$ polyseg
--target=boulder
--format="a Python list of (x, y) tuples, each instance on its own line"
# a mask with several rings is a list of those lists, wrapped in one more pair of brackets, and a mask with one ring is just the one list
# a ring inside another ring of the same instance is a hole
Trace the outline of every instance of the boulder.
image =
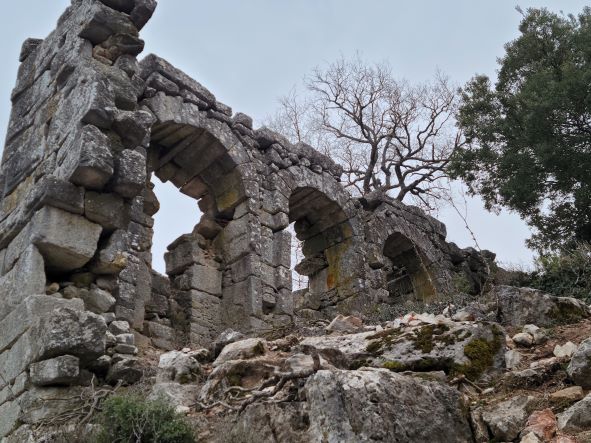
[(78, 358), (70, 355), (66, 355), (35, 363), (30, 366), (30, 372), (31, 382), (38, 386), (65, 385), (71, 384), (77, 381), (80, 375)]
[(345, 333), (354, 333), (359, 331), (363, 326), (362, 320), (357, 317), (351, 316), (346, 317), (342, 315), (338, 315), (338, 316), (334, 318), (330, 324), (326, 327), (326, 331), (330, 333), (332, 332)]
[(487, 406), (482, 413), (482, 418), (491, 432), (494, 438), (500, 441), (512, 441), (518, 437), (520, 432), (525, 426), (528, 415), (527, 410), (534, 400), (534, 397), (520, 395), (494, 405)]
[(505, 354), (505, 364), (507, 369), (513, 369), (517, 367), (521, 361), (522, 357), (521, 353), (515, 350), (508, 350)]
[(72, 355), (79, 358), (83, 362), (93, 361), (105, 353), (107, 328), (104, 319), (100, 316), (87, 311), (79, 311), (69, 308), (61, 308), (55, 310), (48, 315), (39, 319), (36, 325), (31, 330), (34, 351), (40, 361), (62, 355)]
[(471, 441), (472, 435), (461, 397), (458, 391), (442, 383), (425, 381), (381, 370), (374, 369), (355, 371), (333, 371), (321, 370), (308, 379), (304, 387), (305, 397), (308, 403), (310, 423), (308, 433), (309, 441), (361, 442), (378, 441), (391, 441), (393, 435), (400, 442), (417, 442), (446, 443)]
[(591, 429), (591, 393), (582, 400), (576, 403), (563, 412), (558, 415), (558, 426), (561, 431), (568, 433), (576, 433)]
[(265, 340), (258, 338), (251, 338), (239, 341), (238, 341), (225, 346), (222, 351), (213, 364), (214, 367), (231, 360), (237, 360), (248, 359), (263, 355), (266, 353), (266, 347)]
[(582, 386), (584, 388), (591, 388), (591, 337), (582, 342), (572, 356), (571, 360), (567, 368), (567, 372), (572, 381), (578, 385)]
[(143, 371), (139, 363), (138, 358), (133, 356), (116, 354), (113, 358), (113, 363), (108, 372), (106, 379), (106, 381), (113, 384), (119, 382), (130, 385), (138, 382), (143, 377)]
[(171, 351), (160, 356), (159, 364), (158, 366), (160, 370), (159, 378), (168, 381), (173, 381), (179, 383), (188, 383), (195, 380), (200, 372), (200, 366), (198, 362), (193, 356), (188, 353), (177, 351)]
[(515, 334), (512, 338), (513, 342), (518, 346), (525, 347), (531, 347), (534, 343), (534, 338), (531, 334), (523, 332)]
[(584, 393), (582, 387), (578, 386), (573, 386), (560, 390), (550, 394), (550, 401), (554, 403), (565, 404), (569, 404), (580, 400), (584, 398)]
[(498, 318), (501, 324), (508, 326), (523, 326), (527, 324), (533, 324), (542, 327), (575, 323), (591, 315), (591, 309), (580, 300), (568, 297), (555, 297), (538, 290), (530, 288), (520, 288), (508, 286), (495, 286), (489, 295), (490, 298), (498, 303)]
[(129, 333), (131, 329), (129, 323), (126, 321), (117, 320), (110, 323), (109, 327), (109, 331), (115, 335), (126, 334), (124, 333)]
[(551, 409), (543, 409), (545, 410), (536, 411), (531, 414), (528, 419), (525, 427), (521, 433), (522, 437), (524, 438), (532, 434), (541, 441), (549, 441), (553, 438), (557, 431), (557, 421), (556, 417)]
[(89, 291), (81, 291), (81, 297), (85, 304), (86, 309), (96, 314), (104, 314), (115, 304), (116, 300), (110, 293), (101, 289), (95, 287)]
[(556, 345), (554, 349), (553, 353), (557, 358), (572, 357), (572, 356), (576, 351), (578, 347), (578, 346), (573, 343), (569, 341), (563, 345)]
[(194, 405), (199, 392), (199, 386), (192, 384), (184, 384), (172, 382), (158, 382), (152, 387), (152, 391), (148, 397), (149, 400), (154, 400), (159, 399), (164, 401), (173, 407), (183, 406), (188, 407)]

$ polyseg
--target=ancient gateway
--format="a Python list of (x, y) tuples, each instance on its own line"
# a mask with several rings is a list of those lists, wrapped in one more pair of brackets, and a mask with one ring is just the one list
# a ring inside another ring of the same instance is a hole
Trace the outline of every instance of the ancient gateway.
[[(476, 251), (445, 242), (446, 226), (419, 210), (379, 195), (355, 198), (340, 183), (341, 167), (304, 143), (295, 145), (266, 128), (254, 129), (251, 118), (218, 101), (205, 87), (160, 57), (151, 54), (137, 62), (144, 45), (138, 34), (156, 9), (156, 0), (74, 0), (45, 40), (29, 39), (23, 45), (0, 175), (0, 438), (12, 432), (19, 423), (39, 420), (43, 410), (22, 414), (23, 405), (40, 399), (50, 391), (32, 372), (64, 363), (62, 356), (73, 356), (81, 371), (94, 372), (105, 352), (106, 322), (127, 320), (137, 335), (164, 349), (207, 344), (228, 327), (249, 334), (291, 325), (295, 318), (331, 318), (337, 313), (371, 316), (410, 300), (429, 301), (454, 290), (459, 279), (477, 294), (485, 277), (486, 261)], [(160, 209), (151, 182), (153, 175), (174, 184), (182, 193), (194, 198), (203, 214), (197, 227), (168, 246), (165, 276), (152, 271), (151, 245), (155, 213)], [(292, 292), (289, 224), (303, 243), (304, 259), (295, 269), (310, 278), (307, 289)]]

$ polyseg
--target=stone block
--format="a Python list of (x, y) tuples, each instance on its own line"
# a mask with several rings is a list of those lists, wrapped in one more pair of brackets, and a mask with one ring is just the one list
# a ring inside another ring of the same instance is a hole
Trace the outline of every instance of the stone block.
[(156, 322), (146, 321), (144, 329), (151, 340), (153, 345), (161, 349), (172, 350), (176, 348), (175, 344), (176, 342), (175, 332), (173, 328)]
[(117, 230), (112, 234), (104, 245), (100, 249), (98, 254), (90, 265), (90, 270), (95, 274), (102, 275), (117, 274), (123, 270), (127, 265), (127, 232), (123, 230)]
[(84, 310), (84, 303), (79, 299), (67, 300), (45, 295), (30, 295), (9, 314), (0, 321), (0, 350), (0, 354), (5, 350), (33, 325), (36, 320), (50, 314), (54, 309), (59, 308), (66, 307), (77, 310)]
[(19, 416), (21, 412), (20, 407), (17, 400), (12, 401), (0, 405), (0, 439), (2, 439), (12, 432), (16, 428), (19, 423)]
[(109, 148), (110, 142), (107, 136), (102, 133), (96, 126), (90, 125), (86, 125), (82, 130), (77, 139), (73, 144), (66, 147), (68, 151), (62, 165), (63, 173), (68, 180), (77, 185), (82, 186), (88, 189), (101, 190), (112, 177), (114, 170), (114, 164), (112, 155)]
[[(3, 319), (30, 295), (35, 294), (44, 294), (46, 282), (44, 264), (43, 258), (35, 246), (30, 246), (20, 257), (13, 268), (6, 274), (0, 278), (0, 320)], [(0, 336), (0, 345), (3, 339)]]
[(189, 291), (191, 299), (191, 323), (195, 323), (201, 326), (207, 327), (217, 331), (220, 327), (221, 323), (220, 316), (221, 303), (219, 298), (215, 296), (202, 292), (193, 290), (194, 291)]
[(126, 149), (119, 154), (115, 159), (115, 170), (113, 179), (110, 185), (114, 191), (127, 198), (132, 198), (140, 194), (145, 187), (146, 179), (146, 159), (144, 155), (134, 150)]
[(119, 135), (123, 143), (126, 148), (134, 148), (138, 146), (146, 146), (149, 144), (150, 136), (150, 129), (154, 122), (154, 117), (151, 113), (141, 110), (139, 111), (119, 111), (115, 114), (115, 118), (113, 128)]
[(167, 275), (175, 275), (183, 273), (190, 265), (197, 264), (206, 265), (212, 267), (220, 266), (212, 258), (207, 256), (205, 250), (201, 247), (196, 239), (190, 236), (183, 236), (168, 247), (169, 251), (165, 253), (166, 271)]
[[(109, 37), (114, 34), (126, 34), (137, 35), (137, 29), (131, 21), (128, 15), (115, 10), (99, 2), (92, 2), (85, 15), (79, 36), (90, 41), (93, 45), (97, 45), (103, 42)], [(112, 0), (111, 3), (118, 1)]]
[(85, 304), (86, 309), (96, 314), (102, 314), (110, 310), (117, 300), (108, 292), (99, 288), (95, 288), (84, 292), (82, 298)]
[(56, 208), (44, 207), (35, 214), (29, 226), (28, 234), (33, 244), (35, 244), (45, 259), (47, 269), (58, 271), (71, 271), (82, 267), (90, 261), (96, 251), (99, 237), (102, 230), (101, 226), (91, 222), (83, 217), (66, 212)]
[(18, 400), (21, 411), (21, 414), (19, 418), (22, 423), (31, 424), (33, 425), (54, 417), (67, 411), (81, 407), (83, 402), (80, 387), (73, 387), (35, 387), (28, 390), (20, 396)]
[(30, 366), (30, 372), (31, 382), (37, 386), (44, 386), (67, 385), (74, 383), (78, 380), (80, 373), (78, 358), (70, 355), (64, 355), (55, 358), (35, 363)]
[(120, 195), (112, 193), (108, 193), (86, 192), (85, 199), (85, 216), (90, 220), (100, 225), (107, 230), (113, 230), (126, 228), (129, 222), (129, 210), (123, 199)]
[(152, 16), (156, 8), (157, 4), (156, 0), (136, 0), (136, 4), (133, 10), (131, 11), (130, 18), (139, 31), (142, 29)]
[(180, 276), (175, 279), (175, 286), (182, 290), (187, 290), (194, 289), (218, 296), (222, 294), (222, 273), (216, 268), (196, 264), (191, 266)]
[(33, 338), (35, 355), (40, 360), (47, 359), (66, 354), (79, 357), (83, 363), (91, 361), (99, 357), (105, 353), (106, 342), (105, 336), (107, 329), (106, 323), (102, 317), (93, 313), (85, 311), (78, 311), (68, 308), (55, 309), (50, 315), (41, 319), (30, 331)]
[(135, 5), (135, 0), (99, 0), (103, 3), (111, 8), (116, 10), (122, 12), (129, 14), (133, 9)]

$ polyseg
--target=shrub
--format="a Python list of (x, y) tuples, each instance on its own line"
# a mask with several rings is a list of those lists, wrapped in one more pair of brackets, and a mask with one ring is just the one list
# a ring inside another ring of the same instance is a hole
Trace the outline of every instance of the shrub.
[(574, 297), (583, 300), (588, 303), (591, 301), (591, 244), (587, 243), (578, 243), (574, 248), (556, 253), (545, 254), (539, 257), (536, 261), (536, 268), (529, 276), (527, 285), (544, 291), (557, 296), (561, 296)]
[(140, 397), (132, 395), (132, 396), (112, 396), (104, 402), (99, 420), (102, 429), (96, 439), (97, 443), (194, 443), (195, 439), (191, 428), (185, 418), (176, 413), (172, 407), (162, 400), (147, 401)]

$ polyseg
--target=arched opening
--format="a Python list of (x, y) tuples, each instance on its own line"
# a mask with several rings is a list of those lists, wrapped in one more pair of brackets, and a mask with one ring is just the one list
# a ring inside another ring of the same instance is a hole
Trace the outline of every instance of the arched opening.
[(169, 214), (165, 216), (198, 221), (196, 225), (170, 243), (165, 254), (165, 270), (171, 287), (169, 316), (173, 327), (181, 335), (180, 342), (204, 345), (214, 338), (225, 328), (247, 325), (249, 312), (243, 308), (247, 303), (237, 298), (247, 299), (248, 294), (235, 288), (246, 276), (235, 277), (236, 263), (247, 256), (250, 251), (238, 238), (243, 232), (239, 225), (246, 216), (244, 211), (238, 209), (247, 199), (240, 168), (220, 140), (208, 130), (188, 125), (167, 123), (157, 125), (153, 128), (149, 154), (149, 168), (162, 183), (171, 183), (183, 194), (192, 198), (195, 203), (194, 207), (185, 207), (183, 212)]
[[(347, 253), (351, 243), (352, 231), (348, 218), (342, 208), (333, 200), (319, 190), (309, 187), (302, 187), (296, 189), (289, 198), (289, 220), (293, 225), (297, 238), (302, 244), (303, 259), (295, 265), (295, 270), (298, 274), (308, 277), (308, 292), (313, 295), (325, 294), (341, 287), (345, 288), (352, 274), (345, 269)], [(319, 304), (324, 305), (333, 304), (334, 300), (327, 299)]]
[(386, 287), (390, 295), (390, 304), (396, 304), (411, 300), (426, 302), (432, 299), (437, 294), (430, 275), (425, 265), (425, 260), (409, 238), (398, 232), (388, 236), (384, 246), (384, 256), (388, 258), (390, 263), (385, 268)]

